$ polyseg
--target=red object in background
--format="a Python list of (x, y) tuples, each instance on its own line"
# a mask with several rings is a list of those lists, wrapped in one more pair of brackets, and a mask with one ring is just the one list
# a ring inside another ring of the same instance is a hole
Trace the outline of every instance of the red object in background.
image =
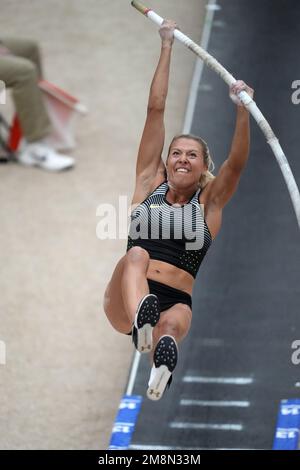
[(9, 139), (7, 144), (9, 148), (12, 152), (15, 152), (18, 148), (20, 141), (22, 137), (22, 132), (19, 120), (17, 115), (15, 115), (13, 119), (12, 126), (11, 124)]
[[(74, 131), (74, 122), (77, 116), (86, 114), (87, 110), (79, 101), (79, 100), (60, 88), (45, 80), (41, 80), (39, 83), (39, 87), (42, 92), (44, 101), (53, 129), (51, 134), (48, 138), (50, 144), (56, 149), (75, 148)], [(22, 136), (23, 138), (20, 122), (17, 115), (15, 113), (10, 130), (7, 145), (12, 152), (14, 152), (18, 150)]]
[(74, 127), (78, 116), (86, 114), (87, 110), (79, 101), (79, 100), (62, 89), (45, 80), (40, 80), (39, 86), (43, 94), (45, 104), (52, 126), (52, 132), (47, 140), (52, 147), (59, 150), (70, 149), (75, 148)]

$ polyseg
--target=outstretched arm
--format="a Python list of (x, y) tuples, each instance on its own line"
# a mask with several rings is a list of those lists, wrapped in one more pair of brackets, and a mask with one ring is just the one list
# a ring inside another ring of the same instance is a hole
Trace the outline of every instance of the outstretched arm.
[(216, 177), (212, 182), (209, 192), (209, 200), (219, 208), (223, 208), (230, 199), (237, 188), (240, 177), (248, 159), (250, 143), (250, 135), (249, 112), (242, 104), (236, 95), (242, 90), (245, 90), (252, 98), (254, 93), (252, 89), (246, 85), (243, 81), (237, 81), (235, 85), (231, 88), (230, 96), (237, 105), (237, 113), (235, 130), (230, 151), (228, 157), (222, 165)]
[(168, 89), (171, 54), (174, 37), (173, 33), (176, 26), (175, 21), (167, 20), (162, 25), (159, 31), (161, 38), (161, 48), (160, 57), (151, 85), (148, 103), (146, 121), (141, 140), (136, 165), (136, 173), (137, 183), (141, 183), (147, 186), (156, 175), (158, 171), (164, 169), (164, 165), (161, 156), (164, 144), (165, 133), (164, 122), (164, 114)]

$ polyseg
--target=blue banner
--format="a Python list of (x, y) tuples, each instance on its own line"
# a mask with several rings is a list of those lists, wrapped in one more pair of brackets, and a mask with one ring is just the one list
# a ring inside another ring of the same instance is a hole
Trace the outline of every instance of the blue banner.
[(109, 448), (109, 450), (125, 450), (129, 447), (134, 430), (137, 419), (141, 408), (142, 398), (141, 396), (133, 395), (125, 395), (122, 399), (120, 404), (118, 413), (113, 427)]
[(273, 445), (273, 450), (299, 450), (300, 420), (300, 399), (290, 399), (288, 400), (282, 400), (279, 411), (278, 416), (276, 432)]

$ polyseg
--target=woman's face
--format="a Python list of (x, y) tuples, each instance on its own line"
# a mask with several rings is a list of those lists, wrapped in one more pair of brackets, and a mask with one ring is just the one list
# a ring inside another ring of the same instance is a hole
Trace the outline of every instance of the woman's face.
[(201, 174), (207, 170), (207, 167), (204, 162), (203, 152), (201, 144), (197, 141), (185, 138), (179, 138), (172, 143), (166, 164), (168, 177), (168, 180), (178, 187), (185, 187), (197, 184), (198, 185)]

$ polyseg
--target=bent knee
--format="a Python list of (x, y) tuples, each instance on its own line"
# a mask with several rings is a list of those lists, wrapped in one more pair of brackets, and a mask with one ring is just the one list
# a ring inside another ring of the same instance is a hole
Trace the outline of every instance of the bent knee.
[(175, 337), (176, 338), (180, 336), (181, 336), (181, 329), (182, 329), (178, 321), (177, 321), (171, 317), (167, 316), (162, 316), (160, 319), (158, 325), (157, 323), (157, 328), (159, 336), (161, 336), (167, 334)]
[(183, 339), (189, 331), (191, 324), (191, 317), (192, 319), (191, 309), (186, 305), (180, 305), (180, 312), (178, 308), (176, 314), (173, 314), (176, 312), (169, 312), (165, 314), (162, 314), (160, 319), (157, 325), (157, 334), (160, 336), (167, 334), (173, 336), (178, 340)]
[(134, 246), (127, 252), (126, 257), (126, 261), (130, 262), (131, 263), (148, 263), (150, 259), (150, 257), (147, 251), (143, 248), (138, 246)]

